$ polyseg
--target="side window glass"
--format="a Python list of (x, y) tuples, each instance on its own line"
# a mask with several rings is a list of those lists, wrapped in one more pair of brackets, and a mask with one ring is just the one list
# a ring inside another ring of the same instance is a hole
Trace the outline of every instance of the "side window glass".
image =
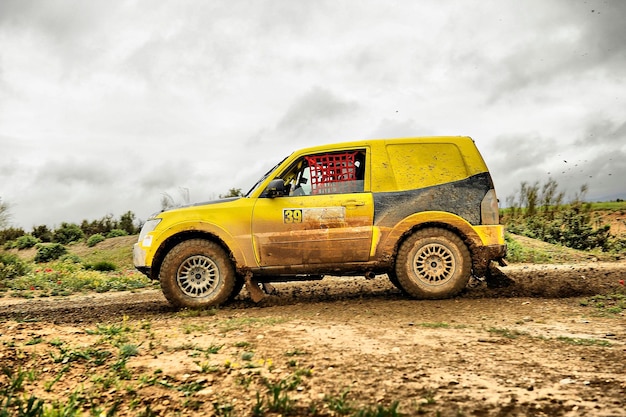
[(294, 163), (281, 177), (285, 183), (287, 193), (291, 196), (318, 195), (363, 192), (364, 188), (365, 166), (365, 150), (355, 150), (357, 151), (325, 153), (305, 156)]

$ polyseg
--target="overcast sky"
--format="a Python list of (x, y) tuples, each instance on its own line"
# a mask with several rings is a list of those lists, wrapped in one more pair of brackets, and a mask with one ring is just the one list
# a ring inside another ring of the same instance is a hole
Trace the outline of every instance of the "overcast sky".
[(521, 182), (543, 182), (552, 176), (570, 197), (585, 183), (591, 199), (626, 198), (626, 1), (580, 0), (411, 0), (245, 1), (185, 0), (167, 1), (1, 0), (0, 5), (0, 199), (10, 205), (11, 224), (29, 231), (36, 225), (91, 220), (132, 211), (142, 220), (160, 209), (164, 192), (181, 201), (181, 190), (188, 189), (191, 202), (206, 201), (237, 187), (246, 191), (263, 172), (292, 151), (305, 146), (358, 139), (434, 135), (467, 135), (474, 138), (492, 173), (501, 202), (518, 190)]

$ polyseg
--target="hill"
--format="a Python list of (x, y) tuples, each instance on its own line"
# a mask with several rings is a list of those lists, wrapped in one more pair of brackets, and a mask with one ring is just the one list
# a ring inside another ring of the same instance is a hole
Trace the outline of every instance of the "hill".
[[(87, 246), (86, 242), (81, 242), (73, 243), (67, 246), (68, 253), (76, 255), (85, 263), (95, 263), (103, 261), (111, 262), (122, 270), (134, 269), (132, 255), (132, 248), (137, 239), (137, 235), (123, 236), (106, 239), (92, 247)], [(29, 261), (33, 261), (36, 253), (35, 247), (22, 250), (12, 249), (7, 252), (18, 255), (22, 260)]]

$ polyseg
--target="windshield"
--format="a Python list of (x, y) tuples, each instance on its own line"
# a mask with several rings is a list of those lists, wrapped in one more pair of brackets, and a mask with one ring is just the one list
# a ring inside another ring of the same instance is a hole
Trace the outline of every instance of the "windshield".
[(254, 185), (245, 195), (245, 197), (249, 197), (259, 186), (279, 165), (287, 159), (287, 157), (285, 157), (278, 163), (274, 166), (259, 179)]

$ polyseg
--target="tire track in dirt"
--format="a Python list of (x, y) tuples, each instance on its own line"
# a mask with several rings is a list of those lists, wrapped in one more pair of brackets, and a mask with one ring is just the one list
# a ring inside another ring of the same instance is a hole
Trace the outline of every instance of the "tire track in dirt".
[[(563, 298), (596, 295), (624, 291), (623, 283), (626, 276), (626, 261), (561, 265), (515, 265), (499, 268), (508, 279), (504, 285), (494, 287), (480, 281), (473, 282), (459, 297), (468, 299), (529, 297), (546, 298)], [(159, 290), (143, 290), (145, 291), (76, 295), (66, 297), (23, 299), (5, 297), (0, 300), (0, 317), (24, 321), (41, 320), (59, 324), (72, 323), (103, 322), (120, 315), (128, 315), (136, 318), (161, 315), (175, 312), (176, 308), (169, 305)], [(371, 280), (352, 277), (327, 277), (320, 281), (296, 283), (279, 283), (274, 285), (278, 293), (257, 304), (253, 303), (245, 289), (230, 303), (223, 307), (227, 309), (245, 309), (251, 307), (286, 306), (307, 303), (330, 302), (358, 299), (397, 300), (406, 298), (383, 275)]]

